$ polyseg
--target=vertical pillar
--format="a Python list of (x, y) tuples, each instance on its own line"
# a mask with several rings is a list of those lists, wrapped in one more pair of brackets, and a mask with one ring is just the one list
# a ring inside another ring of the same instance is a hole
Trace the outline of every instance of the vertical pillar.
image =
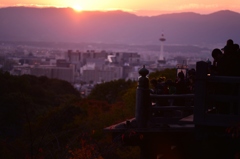
[(196, 74), (195, 91), (195, 96), (194, 117), (194, 121), (196, 125), (204, 123), (205, 106), (206, 90), (206, 81), (208, 70), (208, 63), (207, 63), (203, 61), (198, 61), (196, 65)]
[(149, 120), (150, 109), (151, 103), (150, 98), (149, 81), (148, 77), (146, 77), (149, 73), (149, 71), (143, 66), (144, 67), (139, 70), (140, 77), (138, 79), (138, 85), (136, 93), (136, 110), (135, 115), (137, 123), (138, 128), (146, 128)]

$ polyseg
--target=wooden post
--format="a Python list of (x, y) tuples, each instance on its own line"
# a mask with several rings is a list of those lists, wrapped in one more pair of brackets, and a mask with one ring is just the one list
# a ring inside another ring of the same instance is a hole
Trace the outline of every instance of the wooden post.
[(196, 67), (196, 74), (195, 91), (195, 96), (194, 117), (194, 121), (196, 125), (204, 123), (205, 106), (206, 90), (206, 81), (208, 70), (208, 63), (203, 61), (198, 61)]
[(149, 74), (149, 71), (143, 66), (144, 67), (139, 70), (140, 77), (138, 79), (138, 85), (136, 93), (136, 110), (135, 115), (137, 123), (138, 128), (146, 128), (148, 124), (149, 116), (150, 112), (150, 108), (151, 104), (150, 99), (149, 80), (146, 76)]

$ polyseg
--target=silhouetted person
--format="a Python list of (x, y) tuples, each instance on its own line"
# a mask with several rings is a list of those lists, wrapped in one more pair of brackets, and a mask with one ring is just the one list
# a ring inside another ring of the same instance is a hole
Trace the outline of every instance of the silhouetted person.
[(218, 75), (225, 76), (240, 76), (240, 55), (238, 51), (238, 46), (234, 44), (233, 45), (229, 45), (230, 47), (231, 48), (226, 48), (226, 45), (224, 49), (224, 53), (222, 57), (223, 58), (218, 59), (217, 69), (218, 71)]
[[(152, 89), (150, 89), (150, 93), (153, 94), (158, 94), (156, 95), (164, 94), (164, 89), (162, 83), (160, 86), (159, 81), (160, 80), (152, 79), (151, 78), (150, 82)], [(156, 104), (156, 106), (165, 106), (169, 105), (168, 100), (166, 99), (160, 99), (162, 100), (157, 99), (154, 101)]]
[(218, 64), (219, 60), (223, 57), (223, 54), (221, 50), (217, 48), (216, 48), (214, 49), (213, 49), (211, 54), (213, 59), (212, 67), (211, 68), (211, 72), (209, 72), (213, 75), (219, 74), (218, 73)]
[(168, 94), (175, 94), (176, 92), (176, 88), (174, 82), (171, 80), (167, 80), (165, 83), (166, 86), (168, 90)]
[(236, 43), (234, 44), (233, 45), (234, 52), (238, 52), (239, 50), (239, 44)]
[(226, 43), (226, 46), (222, 49), (224, 52), (224, 54), (227, 54), (232, 52), (234, 48), (234, 41), (232, 39), (228, 39)]
[[(224, 76), (240, 76), (240, 55), (238, 51), (239, 50), (239, 46), (238, 44), (234, 44), (232, 40), (228, 40), (226, 45), (224, 48), (224, 52), (221, 58), (218, 59), (217, 64), (217, 75)], [(237, 87), (234, 85), (230, 83), (227, 84), (215, 85), (215, 90), (218, 94), (225, 95), (232, 95), (237, 93), (238, 91)], [(216, 107), (218, 112), (223, 113), (229, 113), (229, 104), (226, 102), (216, 102)]]
[(234, 43), (232, 39), (228, 39), (227, 42), (227, 44), (225, 45), (229, 46), (234, 44)]
[[(184, 73), (182, 71), (178, 73), (178, 78), (175, 84), (176, 88), (176, 94), (186, 94), (188, 93), (187, 84), (186, 82)], [(180, 106), (184, 106), (185, 104), (185, 99), (175, 99), (174, 104)]]
[(155, 79), (151, 79), (150, 82), (152, 89), (151, 88), (150, 93), (155, 94), (162, 94), (162, 90), (159, 88), (158, 81)]
[(187, 87), (184, 74), (182, 71), (178, 73), (178, 80), (176, 82), (176, 94), (186, 94), (187, 92)]
[(190, 69), (188, 72), (188, 76), (186, 80), (188, 90), (187, 91), (187, 92), (192, 93), (194, 93), (195, 77), (196, 71), (194, 68)]

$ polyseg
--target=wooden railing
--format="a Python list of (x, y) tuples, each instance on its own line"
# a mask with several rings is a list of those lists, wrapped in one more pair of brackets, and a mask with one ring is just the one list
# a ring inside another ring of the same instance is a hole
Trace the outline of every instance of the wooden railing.
[(208, 64), (202, 61), (197, 63), (196, 74), (195, 97), (194, 119), (195, 125), (212, 126), (220, 126), (227, 127), (235, 125), (240, 123), (240, 77), (218, 76), (212, 76), (208, 74)]
[[(197, 62), (196, 73), (195, 90), (195, 94), (164, 95), (160, 95), (150, 94), (149, 85), (149, 81), (147, 77), (148, 71), (144, 66), (139, 72), (140, 76), (139, 78), (137, 91), (136, 98), (136, 113), (135, 115), (138, 127), (141, 128), (148, 128), (149, 121), (155, 124), (162, 123), (177, 122), (191, 113), (193, 114), (194, 124), (200, 126), (219, 126), (226, 127), (233, 126), (240, 123), (240, 77), (215, 76), (211, 76), (208, 72), (208, 63), (201, 61)], [(181, 102), (181, 104), (173, 102), (179, 100), (179, 99), (185, 102)]]
[(192, 114), (193, 114), (194, 104), (194, 94), (163, 94), (159, 95), (155, 94), (150, 94), (150, 98), (152, 103), (150, 118), (150, 119), (152, 123), (157, 125), (162, 124), (179, 123), (179, 122), (183, 123), (183, 122), (179, 120)]
[(138, 127), (141, 128), (145, 128), (149, 126), (149, 124), (153, 126), (155, 125), (164, 124), (177, 123), (183, 118), (192, 114), (193, 114), (194, 104), (194, 94), (184, 94), (164, 95), (150, 94), (149, 83), (149, 81), (147, 77), (148, 71), (144, 66), (139, 72), (140, 76), (138, 81), (138, 85), (136, 97), (136, 113), (135, 115)]

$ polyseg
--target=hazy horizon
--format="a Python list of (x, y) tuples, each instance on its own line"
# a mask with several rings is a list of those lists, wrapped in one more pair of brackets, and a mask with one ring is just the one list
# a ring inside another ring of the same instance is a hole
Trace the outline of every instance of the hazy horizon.
[(80, 1), (74, 0), (65, 1), (47, 0), (3, 0), (0, 4), (0, 8), (11, 7), (17, 7), (21, 6), (28, 7), (39, 7), (43, 8), (47, 7), (66, 8), (72, 8), (76, 11), (80, 12), (81, 11), (101, 11), (120, 10), (138, 15), (139, 16), (154, 16), (169, 13), (193, 12), (200, 14), (209, 14), (221, 10), (230, 10), (235, 12), (239, 12), (240, 8), (240, 1), (234, 1), (230, 3), (223, 0), (204, 1), (194, 0), (181, 0), (174, 2), (163, 0), (160, 1), (156, 0), (149, 0), (146, 4), (146, 1), (142, 0), (134, 1), (136, 0), (128, 1), (109, 1), (111, 0), (93, 1), (93, 0), (78, 2)]
[[(203, 13), (191, 11), (185, 11), (173, 12), (169, 11), (151, 10), (139, 10), (133, 11), (117, 9), (107, 10), (85, 10), (77, 11), (73, 8), (69, 7), (63, 7), (47, 6), (43, 7), (45, 6), (14, 6), (1, 7), (0, 5), (0, 9), (9, 8), (19, 7), (34, 8), (40, 9), (53, 8), (60, 9), (60, 8), (64, 9), (68, 9), (68, 8), (72, 9), (76, 12), (78, 13), (85, 12), (93, 12), (97, 11), (102, 12), (119, 11), (121, 11), (136, 15), (137, 16), (150, 16), (148, 17), (155, 16), (168, 14), (185, 13), (194, 13), (202, 15), (206, 15), (221, 11), (225, 10), (219, 10), (208, 12)], [(232, 10), (226, 9), (225, 9), (233, 12), (240, 13), (240, 12)]]

